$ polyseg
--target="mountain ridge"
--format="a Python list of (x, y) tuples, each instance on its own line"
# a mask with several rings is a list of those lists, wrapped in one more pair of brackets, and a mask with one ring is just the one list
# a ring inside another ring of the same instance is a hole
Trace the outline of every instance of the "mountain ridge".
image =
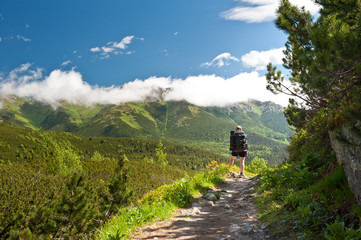
[(273, 164), (278, 164), (283, 160), (287, 143), (292, 133), (282, 112), (282, 106), (269, 102), (263, 102), (254, 100), (235, 104), (225, 107), (200, 107), (184, 101), (174, 101), (132, 102), (115, 105), (94, 105), (90, 106), (61, 102), (56, 108), (52, 105), (34, 100), (11, 96), (2, 99), (3, 106), (0, 110), (0, 117), (19, 126), (37, 130), (58, 131), (69, 132), (88, 137), (123, 137), (157, 139), (165, 139), (171, 141), (195, 146), (228, 155), (229, 133), (237, 125), (242, 125), (249, 137), (249, 142), (253, 153), (249, 159), (256, 157), (266, 158)]

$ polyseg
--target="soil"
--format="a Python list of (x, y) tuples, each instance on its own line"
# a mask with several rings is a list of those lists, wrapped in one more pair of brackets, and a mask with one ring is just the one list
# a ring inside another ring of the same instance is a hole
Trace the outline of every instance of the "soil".
[(213, 189), (212, 192), (218, 194), (219, 199), (213, 202), (205, 199), (203, 195), (194, 199), (191, 207), (186, 209), (185, 208), (176, 210), (170, 219), (148, 225), (136, 231), (130, 239), (205, 239), (232, 240), (240, 239), (244, 240), (259, 239), (269, 239), (267, 226), (262, 224), (258, 218), (257, 211), (253, 200), (256, 195), (255, 190), (255, 184), (258, 179), (257, 177), (246, 177), (242, 178), (234, 177), (230, 177), (225, 180), (223, 184)]

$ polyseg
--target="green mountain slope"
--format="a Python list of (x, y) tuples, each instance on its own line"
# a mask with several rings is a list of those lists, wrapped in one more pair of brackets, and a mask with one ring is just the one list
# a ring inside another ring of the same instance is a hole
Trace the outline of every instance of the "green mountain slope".
[(106, 106), (94, 117), (87, 122), (84, 126), (79, 127), (76, 133), (85, 136), (99, 136), (122, 137), (141, 137), (149, 139), (156, 139), (160, 138), (161, 130), (158, 126), (157, 120), (149, 113), (145, 107), (138, 104), (129, 103), (121, 105)]
[(225, 156), (229, 154), (229, 133), (237, 125), (242, 125), (249, 137), (250, 154), (248, 158), (261, 157), (267, 160), (272, 164), (279, 164), (285, 158), (285, 150), (289, 137), (292, 133), (282, 113), (282, 107), (271, 102), (250, 101), (222, 108), (218, 107), (199, 107), (183, 101), (175, 102), (152, 102), (128, 103), (117, 105), (105, 105), (87, 106), (71, 104), (64, 102), (55, 108), (49, 105), (32, 100), (13, 97), (8, 97), (2, 100), (3, 107), (0, 111), (0, 117), (20, 126), (33, 129), (71, 132), (85, 137), (124, 137), (152, 139), (165, 139), (171, 141), (194, 146), (203, 149), (207, 149)]

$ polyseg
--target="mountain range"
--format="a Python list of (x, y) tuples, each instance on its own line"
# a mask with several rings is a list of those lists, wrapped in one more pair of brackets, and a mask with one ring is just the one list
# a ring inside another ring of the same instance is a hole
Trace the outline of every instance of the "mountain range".
[(285, 149), (292, 131), (289, 127), (284, 115), (282, 106), (269, 102), (262, 102), (254, 100), (235, 104), (225, 107), (204, 107), (196, 106), (184, 101), (170, 102), (159, 101), (149, 102), (126, 103), (117, 105), (95, 105), (89, 106), (64, 102), (59, 103), (56, 106), (29, 98), (21, 98), (13, 96), (8, 96), (0, 99), (2, 106), (0, 110), (0, 117), (7, 121), (22, 127), (38, 130), (68, 132), (87, 137), (122, 137), (156, 139), (163, 139), (197, 147), (225, 155), (229, 155), (229, 134), (237, 125), (241, 125), (248, 136), (250, 152), (249, 160), (255, 157), (261, 157), (265, 159), (271, 164), (279, 164), (285, 157)]

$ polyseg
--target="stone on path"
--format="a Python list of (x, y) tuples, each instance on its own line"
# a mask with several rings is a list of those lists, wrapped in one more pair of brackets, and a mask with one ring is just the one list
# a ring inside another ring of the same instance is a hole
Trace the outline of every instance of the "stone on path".
[(216, 201), (218, 199), (216, 195), (217, 194), (212, 193), (208, 193), (204, 195), (204, 198), (210, 201)]
[(182, 209), (181, 211), (181, 215), (184, 216), (192, 216), (199, 215), (201, 213), (199, 209), (200, 208), (194, 207), (187, 209)]
[(249, 234), (253, 232), (253, 226), (251, 225), (247, 225), (243, 227), (240, 229), (240, 232), (243, 234)]

